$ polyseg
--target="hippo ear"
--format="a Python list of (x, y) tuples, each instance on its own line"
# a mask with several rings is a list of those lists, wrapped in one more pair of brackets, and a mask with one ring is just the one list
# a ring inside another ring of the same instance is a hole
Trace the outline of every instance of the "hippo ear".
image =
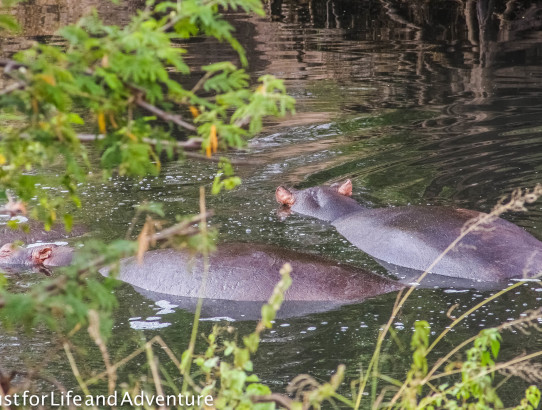
[(41, 247), (36, 249), (32, 251), (32, 259), (33, 263), (39, 265), (44, 263), (47, 259), (51, 257), (52, 252), (52, 248), (47, 246), (43, 247)]
[(288, 206), (292, 206), (295, 202), (294, 194), (286, 188), (282, 186), (279, 186), (276, 191), (276, 199), (278, 203)]
[(350, 179), (348, 179), (338, 187), (338, 193), (345, 196), (352, 196), (352, 183)]
[(0, 257), (6, 257), (12, 254), (14, 250), (14, 245), (11, 243), (5, 243), (0, 249)]

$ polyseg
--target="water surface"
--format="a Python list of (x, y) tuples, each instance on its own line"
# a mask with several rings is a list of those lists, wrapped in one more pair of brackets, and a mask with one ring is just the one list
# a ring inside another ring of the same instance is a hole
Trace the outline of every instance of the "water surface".
[[(340, 262), (353, 264), (384, 275), (386, 270), (350, 244), (325, 223), (294, 215), (281, 222), (277, 217), (274, 190), (280, 183), (300, 188), (352, 179), (355, 199), (371, 207), (410, 205), (441, 205), (489, 211), (500, 198), (518, 187), (531, 187), (540, 181), (542, 162), (542, 24), (534, 17), (541, 12), (541, 2), (526, 2), (512, 10), (463, 9), (458, 1), (435, 1), (425, 7), (382, 1), (356, 1), (342, 0), (297, 2), (276, 0), (269, 3), (265, 19), (229, 14), (248, 53), (252, 78), (268, 72), (284, 79), (291, 94), (297, 99), (298, 117), (268, 123), (266, 129), (249, 144), (249, 151), (231, 154), (237, 160), (249, 159), (257, 162), (236, 167), (244, 185), (208, 199), (208, 206), (216, 211), (211, 223), (219, 229), (221, 241), (263, 242), (326, 256)], [(366, 367), (379, 331), (389, 316), (396, 296), (391, 294), (333, 311), (277, 321), (274, 329), (266, 334), (255, 361), (255, 371), (279, 391), (298, 373), (308, 373), (323, 382), (341, 362), (347, 365), (348, 377), (356, 377), (360, 366)], [(85, 205), (80, 216), (93, 227), (93, 236), (108, 240), (123, 236), (135, 205), (146, 199), (163, 203), (168, 218), (196, 212), (199, 186), (212, 184), (208, 162), (187, 161), (167, 164), (159, 178), (146, 178), (137, 184), (119, 179), (106, 183), (96, 182), (82, 188)], [(435, 336), (452, 321), (446, 314), (453, 305), (455, 317), (493, 293), (474, 290), (426, 289), (416, 291), (392, 326), (399, 341), (385, 345), (382, 357), (382, 372), (403, 379), (410, 364), (409, 340), (415, 320), (428, 320)], [(160, 334), (178, 354), (187, 346), (193, 314), (162, 301), (148, 300), (126, 285), (117, 290), (121, 306), (116, 312), (112, 350), (129, 351), (125, 341)], [(530, 281), (465, 319), (434, 352), (434, 358), (486, 327), (498, 325), (540, 305), (542, 284)], [(236, 58), (224, 45), (208, 41), (195, 41), (187, 45), (194, 68), (212, 60)], [(533, 349), (542, 347), (542, 338), (536, 333), (505, 332), (501, 357), (505, 359), (521, 353), (528, 346)], [(535, 203), (527, 214), (503, 215), (542, 240), (542, 206)], [(12, 49), (39, 34), (41, 41), (55, 41), (52, 31), (34, 32), (28, 24), (23, 38), (8, 41)], [(523, 383), (502, 387), (504, 397), (517, 402)], [(256, 322), (239, 320), (234, 323), (240, 333), (251, 331)], [(18, 348), (20, 341), (14, 338), (15, 346), (4, 340), (3, 354)], [(214, 321), (201, 321), (202, 331), (209, 331)], [(29, 349), (39, 351), (39, 338), (30, 342)], [(34, 4), (21, 9), (32, 16)], [(122, 20), (130, 11), (127, 7), (118, 16)], [(499, 12), (507, 18), (499, 21)]]

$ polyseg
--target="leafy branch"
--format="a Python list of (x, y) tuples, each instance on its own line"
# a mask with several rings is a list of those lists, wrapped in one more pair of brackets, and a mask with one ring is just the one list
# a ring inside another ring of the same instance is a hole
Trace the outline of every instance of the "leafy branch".
[[(28, 172), (55, 164), (65, 170), (58, 180), (75, 206), (80, 206), (77, 188), (93, 165), (89, 161), (86, 146), (80, 143), (91, 139), (80, 131), (83, 126), (94, 128), (95, 141), (101, 152), (101, 169), (106, 178), (114, 173), (136, 177), (148, 174), (157, 174), (161, 168), (161, 154), (165, 152), (170, 160), (175, 153), (199, 159), (210, 158), (219, 150), (243, 147), (248, 138), (260, 130), (263, 118), (268, 115), (283, 115), (293, 111), (294, 100), (287, 95), (282, 82), (271, 76), (263, 76), (253, 92), (247, 74), (230, 62), (218, 62), (201, 68), (205, 73), (196, 86), (189, 90), (182, 85), (191, 69), (184, 60), (185, 49), (177, 44), (196, 35), (207, 35), (229, 44), (237, 53), (242, 64), (247, 63), (244, 52), (232, 34), (234, 28), (217, 12), (219, 7), (262, 13), (261, 3), (256, 0), (232, 0), (205, 2), (201, 0), (184, 0), (182, 4), (167, 2), (156, 4), (152, 0), (125, 27), (105, 26), (95, 13), (59, 31), (66, 43), (65, 48), (41, 44), (16, 54), (13, 58), (0, 60), (8, 84), (0, 93), (0, 114), (14, 119), (0, 126), (0, 186), (11, 191), (25, 202), (37, 197), (35, 214), (49, 226), (66, 213), (67, 206), (64, 200), (34, 188), (40, 177)], [(171, 137), (173, 131), (181, 134), (186, 141), (177, 141)], [(201, 149), (203, 155), (183, 151)], [(172, 71), (180, 74), (179, 80), (171, 75)], [(76, 114), (82, 110), (90, 113), (83, 116)]]

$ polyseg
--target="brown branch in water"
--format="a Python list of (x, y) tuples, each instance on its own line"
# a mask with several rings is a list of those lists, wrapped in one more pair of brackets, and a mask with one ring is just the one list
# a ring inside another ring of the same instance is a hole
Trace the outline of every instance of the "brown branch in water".
[(0, 91), (0, 95), (5, 95), (17, 90), (22, 89), (25, 87), (26, 87), (26, 83), (21, 82), (17, 82), (15, 83), (14, 83), (5, 87), (5, 88)]
[[(142, 142), (146, 143), (150, 145), (156, 146), (160, 144), (165, 147), (169, 147), (178, 148), (184, 150), (197, 150), (201, 149), (202, 139), (200, 138), (191, 138), (185, 141), (181, 141), (161, 140), (149, 138), (142, 138)], [(88, 142), (99, 141), (105, 139), (105, 135), (101, 134), (94, 135), (92, 134), (77, 134), (76, 136), (79, 141), (84, 142)]]
[(212, 76), (213, 73), (210, 71), (208, 71), (201, 77), (193, 88), (192, 87), (191, 93), (194, 94), (200, 89), (207, 80), (208, 79)]
[(139, 106), (154, 114), (165, 121), (168, 121), (185, 128), (191, 131), (196, 131), (196, 129), (193, 125), (186, 122), (178, 115), (175, 115), (162, 110), (159, 108), (145, 101), (143, 97), (140, 95), (135, 99), (135, 103)]
[[(214, 156), (210, 157), (192, 152), (184, 152), (183, 154), (185, 157), (200, 160), (213, 162), (217, 162), (217, 163), (221, 161), (221, 157)], [(233, 165), (261, 165), (261, 162), (253, 160), (248, 160), (236, 159), (228, 158), (228, 161)]]
[[(193, 152), (187, 152), (190, 151), (196, 151), (201, 148), (202, 138), (191, 138), (186, 141), (159, 140), (150, 138), (142, 138), (142, 142), (143, 142), (156, 147), (157, 145), (161, 144), (163, 148), (167, 147), (171, 147), (178, 153), (188, 158), (212, 162), (220, 162), (221, 157), (208, 157), (204, 155)], [(77, 139), (82, 142), (88, 142), (99, 141), (105, 139), (104, 134), (99, 134), (95, 135), (82, 133), (83, 134), (76, 134)], [(257, 165), (261, 163), (257, 161), (230, 159), (229, 160), (232, 165)], [(25, 135), (20, 135), (20, 138), (25, 138)], [(182, 152), (177, 150), (175, 149), (182, 150)]]
[(0, 67), (6, 67), (6, 69), (10, 70), (14, 68), (17, 69), (17, 68), (26, 67), (26, 65), (22, 63), (20, 63), (14, 60), (5, 58), (0, 58)]
[[(150, 145), (156, 146), (160, 144), (164, 147), (169, 147), (181, 149), (184, 156), (188, 158), (212, 162), (220, 162), (221, 157), (208, 157), (204, 155), (193, 152), (187, 152), (190, 151), (196, 151), (201, 149), (202, 138), (191, 138), (186, 141), (180, 141), (160, 140), (148, 138), (143, 138), (142, 141)], [(89, 142), (102, 140), (106, 137), (101, 134), (96, 135), (88, 134), (77, 134), (76, 137), (83, 142)], [(234, 165), (256, 165), (260, 164), (259, 162), (250, 160), (241, 160), (229, 158), (230, 163)]]
[(184, 236), (188, 234), (192, 234), (193, 230), (192, 225), (206, 220), (215, 214), (213, 210), (209, 210), (204, 213), (196, 215), (189, 219), (178, 223), (170, 227), (163, 230), (152, 235), (148, 238), (150, 242), (166, 241), (176, 236)]

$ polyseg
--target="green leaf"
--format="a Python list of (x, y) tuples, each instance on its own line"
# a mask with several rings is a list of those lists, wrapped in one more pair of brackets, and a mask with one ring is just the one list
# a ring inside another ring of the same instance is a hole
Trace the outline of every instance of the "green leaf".
[(527, 388), (526, 393), (526, 397), (531, 405), (536, 409), (539, 406), (541, 397), (541, 392), (536, 386), (532, 385)]
[(182, 372), (188, 372), (192, 362), (192, 355), (189, 350), (185, 350), (187, 351), (184, 351), (181, 357), (181, 361), (180, 368)]
[(491, 349), (493, 357), (496, 359), (499, 353), (500, 349), (500, 341), (496, 339), (495, 339), (491, 341)]
[(257, 351), (259, 345), (260, 339), (260, 338), (258, 333), (254, 332), (249, 335), (244, 337), (243, 341), (245, 345), (249, 350), (249, 351), (253, 353)]
[(20, 27), (16, 19), (12, 16), (4, 14), (0, 14), (0, 31), (3, 30), (9, 32), (16, 32), (20, 30)]
[(73, 216), (70, 214), (64, 214), (63, 217), (64, 224), (66, 232), (70, 232), (73, 226)]
[(163, 209), (163, 205), (162, 203), (152, 202), (145, 202), (137, 206), (137, 210), (141, 212), (146, 212), (153, 213), (161, 217), (165, 217), (165, 214)]

